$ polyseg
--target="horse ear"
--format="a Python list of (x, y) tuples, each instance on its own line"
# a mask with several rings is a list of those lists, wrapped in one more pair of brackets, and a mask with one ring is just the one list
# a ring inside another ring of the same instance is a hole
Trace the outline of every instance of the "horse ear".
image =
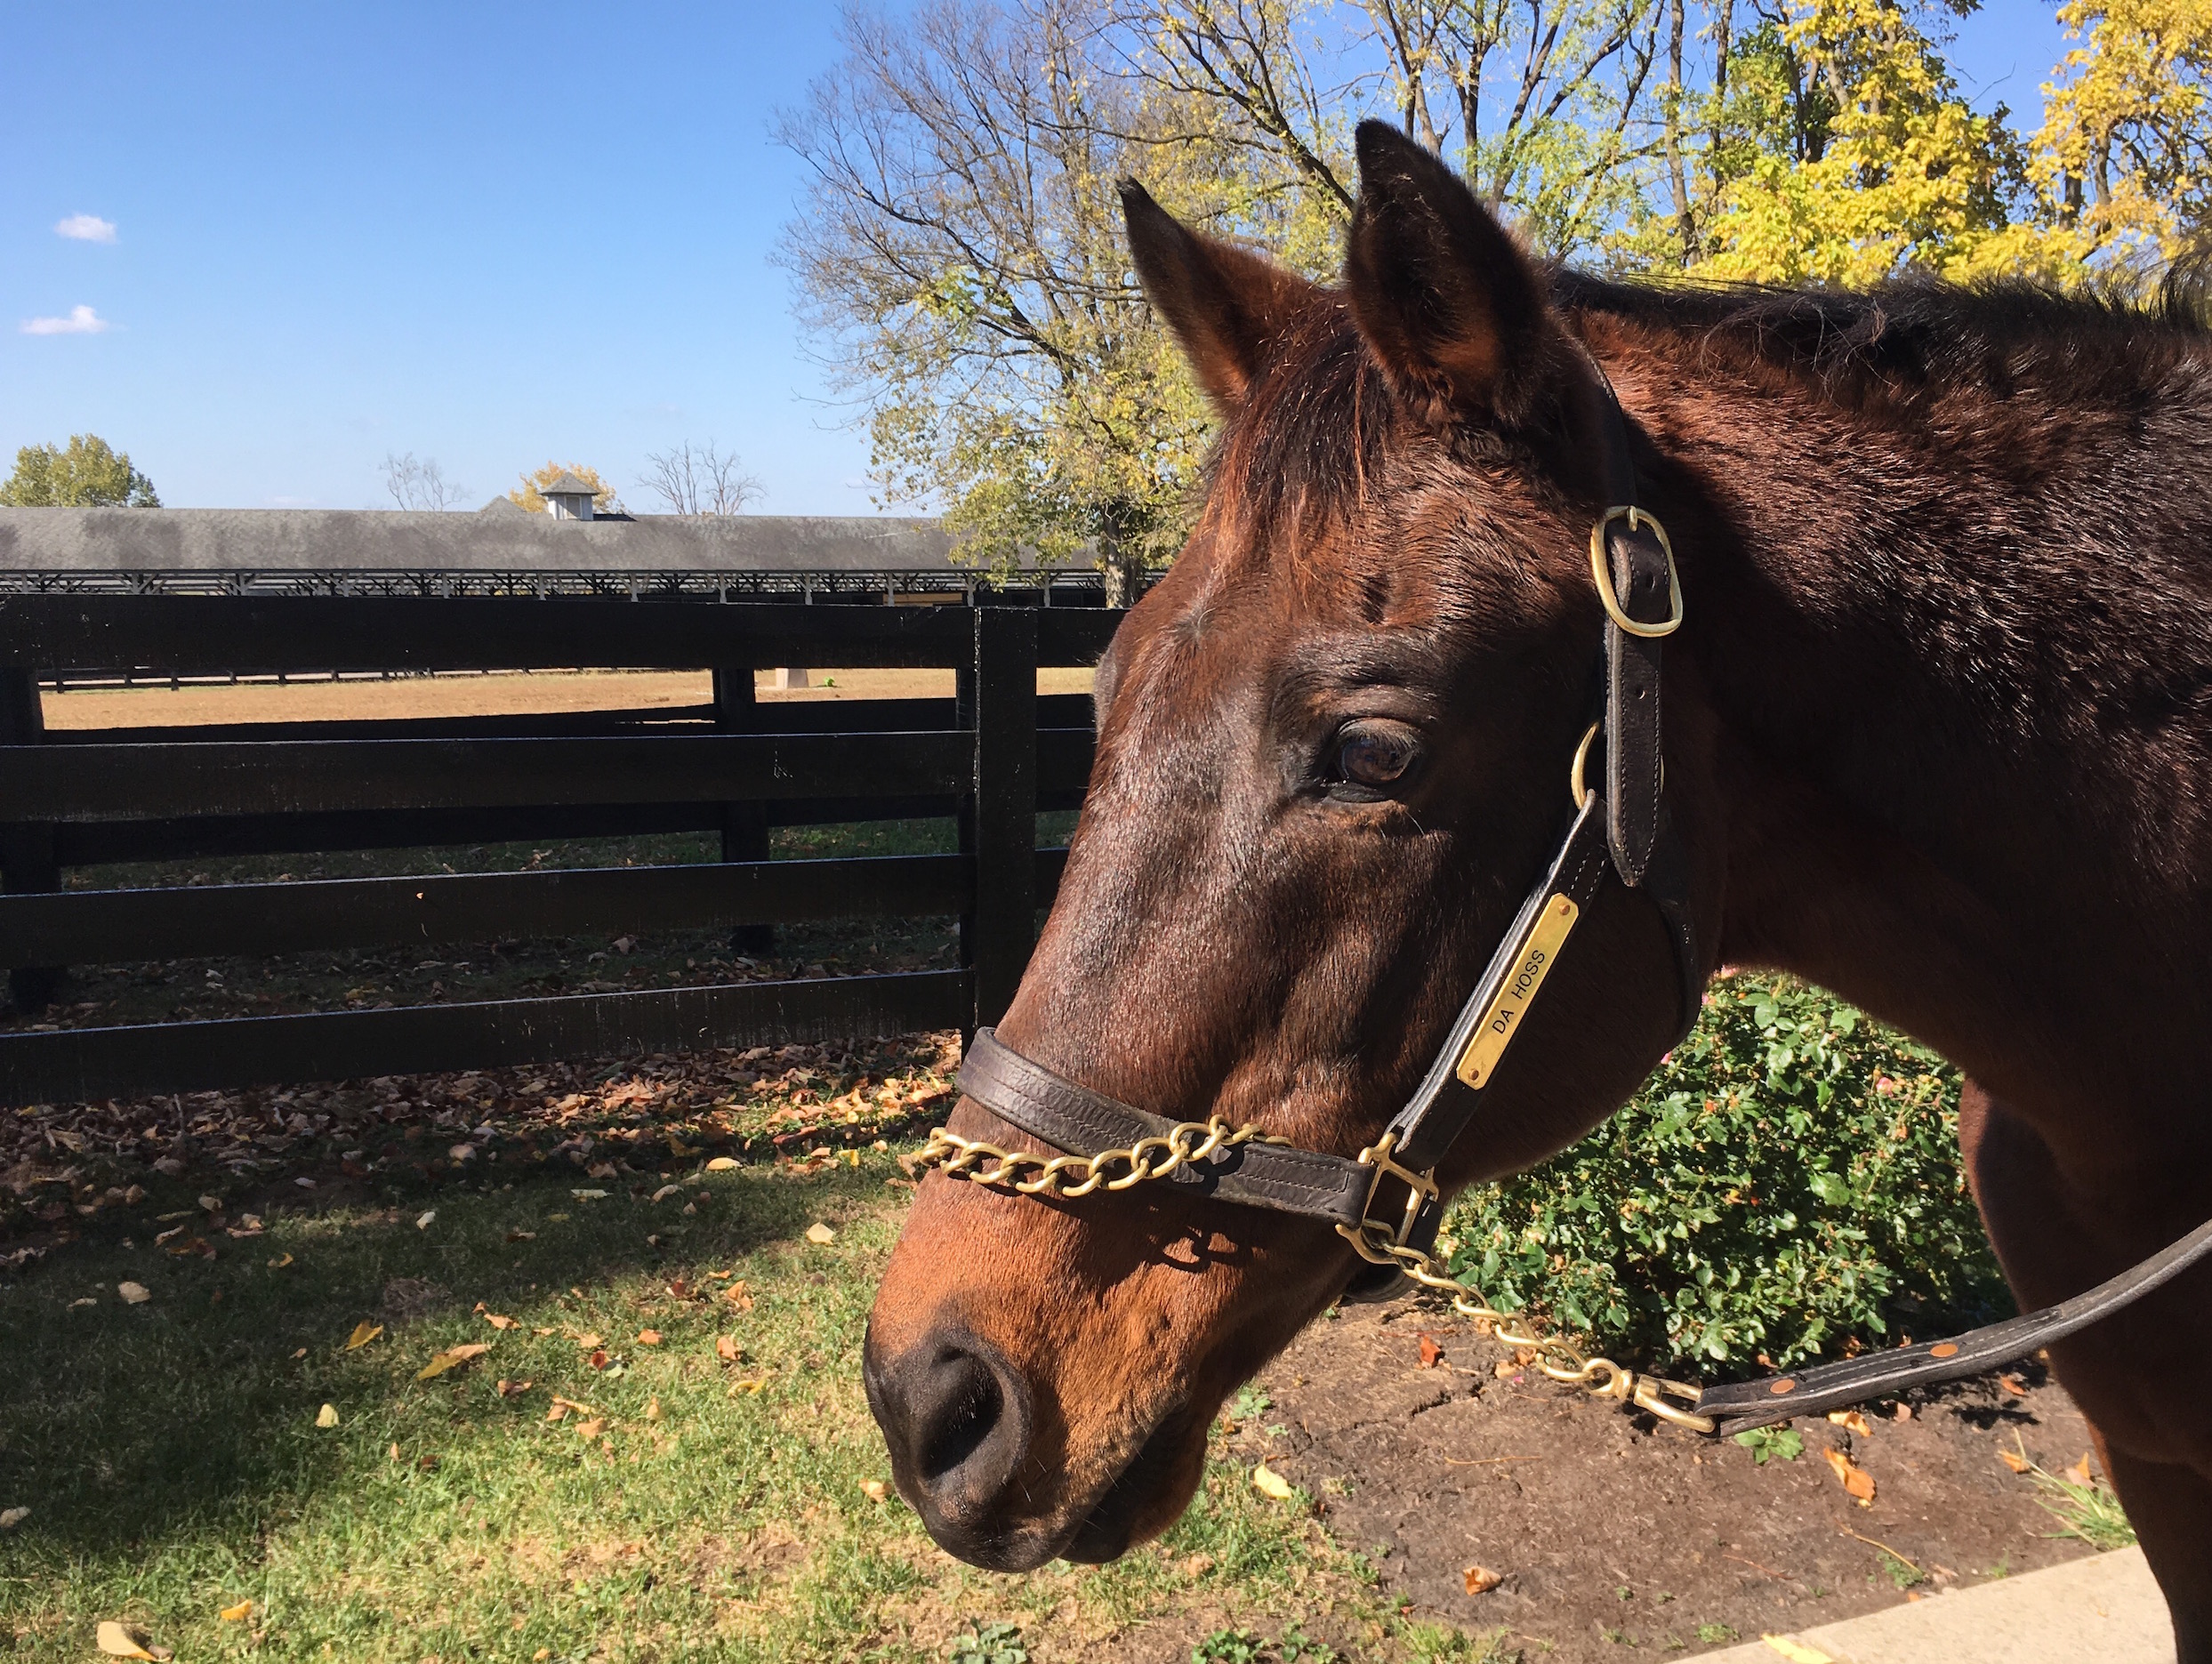
[(1347, 287), (1356, 322), (1397, 394), (1424, 420), (1439, 428), (1468, 418), (1514, 428), (1535, 414), (1564, 340), (1538, 273), (1517, 244), (1437, 157), (1386, 123), (1369, 119), (1358, 126), (1355, 143), (1362, 185), (1347, 240)]
[(1307, 280), (1250, 252), (1194, 232), (1166, 213), (1140, 184), (1126, 179), (1119, 186), (1136, 270), (1147, 300), (1167, 323), (1211, 401), (1226, 414), (1240, 406), (1275, 342), (1315, 289)]

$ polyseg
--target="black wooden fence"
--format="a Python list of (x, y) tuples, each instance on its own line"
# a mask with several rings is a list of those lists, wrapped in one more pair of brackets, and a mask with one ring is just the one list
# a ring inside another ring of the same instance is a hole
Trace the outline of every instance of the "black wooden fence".
[[(670, 928), (747, 928), (841, 917), (960, 915), (959, 969), (0, 1034), (0, 1101), (11, 1105), (506, 1065), (586, 1056), (867, 1036), (993, 1022), (1010, 1000), (1031, 949), (1034, 911), (1057, 884), (1061, 852), (1034, 849), (1036, 812), (1080, 802), (1090, 764), (1090, 700), (1036, 695), (1038, 668), (1095, 663), (1121, 616), (1100, 609), (612, 602), (571, 600), (36, 595), (0, 598), (0, 948), (19, 1002), (35, 1002), (56, 966)], [(37, 682), (58, 674), (123, 671), (146, 677), (318, 671), (522, 670), (583, 666), (714, 671), (712, 705), (543, 715), (44, 732)], [(720, 831), (720, 864), (130, 889), (62, 888), (63, 871), (118, 862), (680, 831)], [(770, 824), (956, 815), (959, 855), (768, 862)], [(955, 699), (754, 703), (753, 670), (789, 664), (954, 669)]]

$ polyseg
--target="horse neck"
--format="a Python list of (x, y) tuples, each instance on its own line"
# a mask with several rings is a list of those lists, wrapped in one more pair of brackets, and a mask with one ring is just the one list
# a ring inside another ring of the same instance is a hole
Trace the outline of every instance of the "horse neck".
[(1674, 643), (1714, 720), (1713, 785), (1727, 830), (1723, 960), (1779, 966), (1832, 987), (1926, 1040), (2047, 1124), (2081, 1124), (2080, 1104), (2150, 1092), (2200, 1097), (2202, 1036), (2212, 1032), (2205, 953), (2212, 945), (2212, 803), (2201, 788), (2212, 760), (2212, 640), (2204, 626), (2212, 411), (2129, 406), (2125, 390), (1951, 388), (1910, 409), (1834, 398), (1809, 376), (1683, 374), (1698, 353), (1685, 350), (1608, 366), (1673, 472), (1664, 498), (1690, 597), (1689, 622)]

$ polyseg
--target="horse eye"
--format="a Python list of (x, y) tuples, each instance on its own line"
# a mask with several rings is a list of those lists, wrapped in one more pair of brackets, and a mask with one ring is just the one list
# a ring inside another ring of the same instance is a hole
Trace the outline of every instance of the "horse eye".
[(1341, 782), (1380, 791), (1398, 783), (1408, 774), (1419, 754), (1418, 742), (1413, 735), (1398, 727), (1376, 724), (1350, 728), (1340, 736), (1334, 771)]

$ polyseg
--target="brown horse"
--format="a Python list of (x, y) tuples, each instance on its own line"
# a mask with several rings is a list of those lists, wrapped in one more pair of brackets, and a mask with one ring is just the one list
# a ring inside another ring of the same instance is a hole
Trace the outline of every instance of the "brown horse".
[[(1442, 164), (1385, 126), (1367, 125), (1343, 288), (1327, 290), (1177, 224), (1133, 186), (1125, 192), (1137, 269), (1224, 420), (1208, 497), (1186, 552), (1123, 625), (1098, 673), (1098, 760), (1058, 898), (1001, 1035), (1085, 1087), (1181, 1120), (1217, 1115), (1348, 1156), (1371, 1142), (1420, 1076), (1561, 831), (1568, 760), (1587, 722), (1601, 614), (1586, 548), (1601, 494), (1596, 361), (1629, 415), (1642, 497), (1673, 535), (1689, 623), (1666, 647), (1665, 795), (1706, 960), (1784, 968), (1838, 991), (1967, 1067), (1967, 1154), (1989, 1230), (2023, 1305), (2051, 1303), (2112, 1274), (2212, 1215), (2206, 1065), (2212, 1044), (2212, 341), (2183, 317), (2019, 289), (1902, 285), (1873, 295), (1642, 288), (1534, 268)], [(1064, 1202), (1009, 1194), (934, 1174), (923, 1185), (873, 1310), (865, 1373), (902, 1493), (954, 1555), (1002, 1570), (1114, 1556), (1175, 1520), (1200, 1482), (1207, 1424), (1227, 1393), (1340, 1295), (1357, 1262), (1327, 1226), (1154, 1185)], [(1564, 1147), (1629, 1096), (1672, 1038), (1678, 974), (1659, 913), (1617, 882), (1591, 906), (1441, 1178), (1449, 1188), (1523, 1167)], [(2184, 1661), (2212, 1661), (2212, 1417), (2194, 1400), (2212, 1365), (2212, 1275), (2203, 1267), (2055, 1351), (2169, 1600)], [(954, 1130), (1037, 1147), (967, 1099)]]

